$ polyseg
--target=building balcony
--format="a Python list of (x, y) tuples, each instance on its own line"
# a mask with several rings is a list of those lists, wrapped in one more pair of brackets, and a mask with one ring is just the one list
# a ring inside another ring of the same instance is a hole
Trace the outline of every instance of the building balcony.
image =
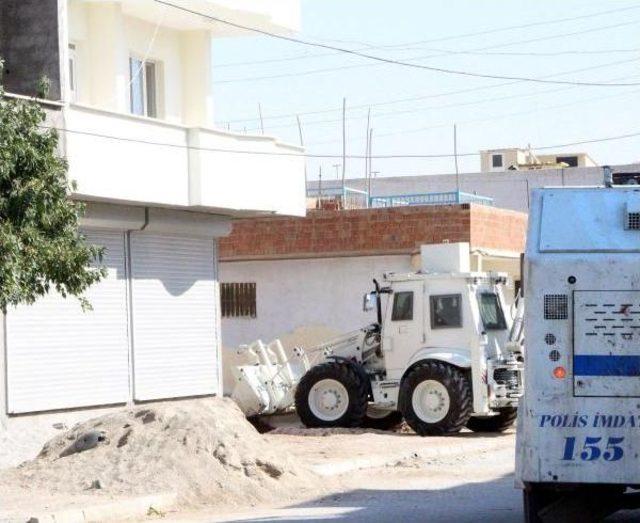
[(65, 128), (64, 151), (69, 163), (69, 177), (77, 183), (75, 197), (83, 200), (184, 209), (233, 216), (282, 215), (303, 216), (305, 212), (304, 158), (300, 147), (282, 143), (271, 137), (237, 134), (206, 128), (192, 128), (148, 118), (110, 112), (79, 105), (70, 105), (64, 109)]

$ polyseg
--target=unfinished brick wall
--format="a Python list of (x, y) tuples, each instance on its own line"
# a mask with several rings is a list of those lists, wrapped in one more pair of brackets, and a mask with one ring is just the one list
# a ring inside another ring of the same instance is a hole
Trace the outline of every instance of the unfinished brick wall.
[[(473, 246), (520, 251), (523, 243), (526, 216), (518, 212), (489, 208), (490, 212), (477, 211), (481, 206), (463, 204), (446, 206), (419, 206), (338, 211), (309, 211), (306, 218), (264, 218), (234, 221), (232, 235), (219, 241), (220, 260), (317, 257), (413, 253), (423, 244), (450, 242), (470, 242)], [(489, 226), (495, 222), (508, 223), (509, 235), (493, 234)], [(522, 238), (516, 237), (521, 230)], [(491, 244), (484, 245), (485, 240)]]
[(515, 252), (524, 252), (527, 227), (527, 214), (515, 211), (479, 205), (472, 205), (470, 210), (471, 216), (470, 242), (473, 247), (501, 250)]

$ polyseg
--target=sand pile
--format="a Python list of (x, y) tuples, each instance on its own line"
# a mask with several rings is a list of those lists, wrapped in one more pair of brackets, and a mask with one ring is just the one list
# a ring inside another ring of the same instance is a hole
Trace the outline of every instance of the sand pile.
[[(281, 442), (267, 440), (250, 425), (232, 400), (210, 398), (140, 406), (105, 415), (77, 425), (73, 429), (50, 440), (37, 458), (0, 474), (0, 489), (22, 489), (28, 493), (41, 492), (50, 495), (70, 495), (91, 492), (112, 496), (120, 494), (133, 495), (172, 491), (177, 492), (182, 503), (206, 503), (243, 504), (274, 499), (287, 500), (306, 491), (317, 490), (317, 479), (312, 473), (290, 461)], [(82, 435), (100, 439), (95, 447), (73, 454), (75, 443)]]

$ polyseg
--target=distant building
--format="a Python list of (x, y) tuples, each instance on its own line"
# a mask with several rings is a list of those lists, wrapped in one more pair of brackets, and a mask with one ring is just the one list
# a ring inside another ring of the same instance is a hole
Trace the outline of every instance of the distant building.
[(580, 167), (593, 167), (597, 166), (594, 160), (586, 153), (535, 154), (531, 149), (511, 148), (496, 149), (481, 151), (481, 172), (502, 172), (512, 170), (529, 170), (552, 169)]
[[(455, 174), (432, 174), (405, 176), (381, 176), (371, 180), (371, 198), (376, 201), (384, 197), (397, 199), (407, 195), (462, 192), (473, 195), (477, 198), (483, 197), (491, 199), (494, 206), (500, 208), (528, 212), (529, 202), (531, 191), (536, 188), (552, 186), (588, 186), (601, 185), (603, 181), (602, 167), (592, 166), (586, 167), (552, 168), (548, 167), (532, 170), (461, 173), (457, 178)], [(620, 173), (633, 173), (640, 172), (640, 163), (620, 165), (612, 165), (614, 178)], [(351, 191), (365, 191), (368, 185), (366, 178), (347, 178), (347, 185)], [(331, 180), (322, 183), (323, 196), (339, 191), (340, 180)], [(318, 184), (317, 180), (311, 180), (307, 182), (308, 193), (311, 197)]]

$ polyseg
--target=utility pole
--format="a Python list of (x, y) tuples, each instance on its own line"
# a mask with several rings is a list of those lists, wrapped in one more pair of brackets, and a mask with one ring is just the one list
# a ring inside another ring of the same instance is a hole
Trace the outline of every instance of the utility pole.
[(456, 177), (456, 189), (459, 196), (460, 190), (460, 182), (458, 162), (457, 149), (457, 126), (458, 125), (454, 124), (453, 129), (454, 152), (455, 169)]
[(370, 127), (370, 119), (371, 109), (369, 108), (367, 115), (366, 138), (365, 162), (365, 179), (368, 178), (369, 172), (369, 164), (368, 159), (370, 143), (369, 141)]
[(320, 164), (319, 169), (318, 187), (318, 191), (319, 199), (323, 198), (322, 197), (322, 167)]
[(342, 158), (342, 191), (344, 195), (345, 184), (346, 168), (346, 96), (343, 99), (342, 124), (342, 139), (343, 143)]
[[(304, 143), (303, 132), (301, 122), (299, 115), (296, 115), (296, 118), (299, 132), (300, 146), (304, 148)], [(309, 194), (306, 192), (308, 191), (307, 186), (308, 181), (307, 170), (307, 165), (306, 156), (304, 159), (304, 168), (305, 190), (305, 194)]]
[(333, 164), (334, 169), (335, 167), (336, 173), (336, 180), (339, 180), (340, 178), (339, 169), (341, 166), (341, 164)]
[(262, 104), (258, 103), (258, 109), (260, 122), (261, 130), (261, 131), (264, 136), (264, 125), (262, 112), (261, 105)]
[(377, 177), (378, 174), (380, 174), (380, 171), (374, 171), (370, 174), (372, 174), (374, 178)]
[(368, 150), (369, 148), (368, 159), (368, 170), (369, 174), (367, 184), (367, 190), (369, 200), (371, 195), (371, 190), (372, 168), (372, 146), (373, 128), (370, 128), (369, 131), (368, 141), (369, 145)]

